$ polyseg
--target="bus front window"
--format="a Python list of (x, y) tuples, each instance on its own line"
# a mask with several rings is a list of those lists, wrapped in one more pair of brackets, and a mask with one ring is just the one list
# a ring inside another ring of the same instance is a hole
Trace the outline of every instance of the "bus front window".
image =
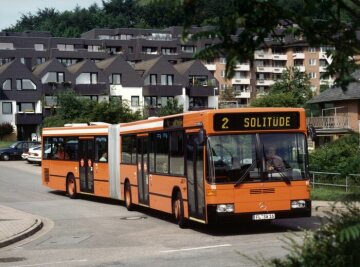
[(274, 181), (278, 180), (287, 182), (306, 178), (306, 150), (305, 135), (296, 133), (276, 133), (272, 134), (253, 134), (210, 136), (207, 143), (208, 163), (208, 172), (207, 176), (210, 183), (241, 183), (263, 181)]

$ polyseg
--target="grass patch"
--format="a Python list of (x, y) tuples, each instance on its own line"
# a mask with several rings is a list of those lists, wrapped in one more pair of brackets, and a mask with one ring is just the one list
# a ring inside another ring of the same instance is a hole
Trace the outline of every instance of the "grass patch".
[(335, 201), (360, 201), (360, 192), (345, 192), (345, 190), (323, 188), (319, 187), (321, 188), (316, 188), (312, 189), (311, 194), (311, 199), (314, 200)]
[(0, 141), (0, 148), (7, 148), (8, 147), (16, 141)]

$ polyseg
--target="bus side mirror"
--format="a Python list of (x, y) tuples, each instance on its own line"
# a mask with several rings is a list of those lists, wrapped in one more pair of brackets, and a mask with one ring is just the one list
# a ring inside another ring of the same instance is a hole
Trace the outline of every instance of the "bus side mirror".
[(318, 138), (317, 137), (316, 130), (314, 126), (310, 125), (308, 128), (308, 134), (313, 142), (314, 141)]
[(195, 143), (199, 146), (203, 146), (205, 144), (206, 138), (206, 134), (204, 129), (202, 127), (199, 132), (197, 137), (195, 139)]

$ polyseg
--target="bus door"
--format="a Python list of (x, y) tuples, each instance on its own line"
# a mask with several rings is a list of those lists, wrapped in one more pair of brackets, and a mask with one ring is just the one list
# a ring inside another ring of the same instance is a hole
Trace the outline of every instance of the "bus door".
[(199, 146), (195, 141), (198, 135), (196, 134), (188, 134), (187, 137), (186, 163), (187, 169), (187, 178), (188, 198), (188, 202), (189, 214), (190, 218), (193, 218), (198, 220), (205, 221), (205, 210), (204, 187), (204, 167), (203, 150), (203, 146)]
[(94, 154), (94, 142), (93, 138), (89, 139), (80, 139), (79, 142), (79, 159), (80, 181), (80, 191), (82, 192), (93, 193), (94, 191), (94, 174), (93, 170)]
[(148, 167), (148, 138), (147, 136), (145, 137), (137, 137), (137, 172), (139, 199), (139, 203), (144, 205), (148, 205), (149, 203), (149, 188)]

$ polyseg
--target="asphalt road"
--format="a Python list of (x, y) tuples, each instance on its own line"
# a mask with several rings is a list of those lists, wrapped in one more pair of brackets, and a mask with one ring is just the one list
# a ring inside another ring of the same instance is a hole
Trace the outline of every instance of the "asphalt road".
[(247, 257), (262, 257), (267, 258), (284, 256), (287, 252), (283, 241), (286, 236), (293, 235), (290, 230), (299, 236), (303, 234), (301, 229), (310, 229), (318, 227), (320, 223), (319, 218), (277, 220), (268, 225), (257, 224), (253, 225), (225, 225), (214, 228), (193, 223), (186, 229), (180, 229), (173, 221), (169, 215), (142, 209), (132, 212), (127, 211), (122, 202), (87, 196), (83, 196), (74, 200), (67, 198), (64, 193), (51, 190), (41, 185), (41, 167), (21, 161), (0, 162), (0, 205), (6, 206), (41, 216), (44, 222), (44, 226), (42, 230), (30, 238), (0, 250), (0, 266), (30, 267), (35, 266), (195, 266), (256, 266)]

